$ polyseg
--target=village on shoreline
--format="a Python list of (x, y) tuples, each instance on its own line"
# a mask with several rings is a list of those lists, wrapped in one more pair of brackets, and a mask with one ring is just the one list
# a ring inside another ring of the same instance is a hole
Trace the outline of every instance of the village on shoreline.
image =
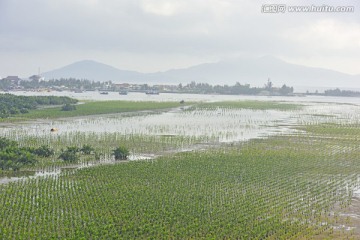
[(193, 81), (191, 83), (174, 85), (170, 84), (158, 84), (154, 85), (146, 84), (117, 83), (110, 81), (101, 82), (84, 79), (66, 78), (46, 80), (39, 75), (34, 75), (26, 79), (22, 79), (17, 76), (10, 76), (0, 79), (0, 90), (4, 92), (15, 91), (31, 91), (40, 92), (63, 91), (70, 91), (78, 93), (89, 91), (98, 91), (103, 94), (107, 94), (109, 92), (118, 92), (122, 95), (126, 95), (130, 92), (143, 92), (148, 94), (171, 93), (209, 94), (232, 95), (248, 95), (271, 96), (304, 96), (308, 95), (333, 96), (360, 97), (360, 92), (354, 91), (335, 89), (328, 89), (321, 93), (316, 90), (315, 92), (298, 93), (294, 92), (294, 88), (284, 84), (280, 87), (278, 86), (274, 86), (269, 78), (263, 87), (253, 87), (248, 84), (242, 84), (238, 82), (231, 86), (227, 85), (211, 85), (207, 83), (197, 83)]

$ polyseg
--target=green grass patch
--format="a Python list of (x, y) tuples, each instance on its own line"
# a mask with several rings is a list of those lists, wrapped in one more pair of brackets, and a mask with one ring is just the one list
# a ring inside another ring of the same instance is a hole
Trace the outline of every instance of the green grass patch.
[[(76, 110), (72, 111), (61, 111), (61, 107), (39, 109), (35, 110), (31, 110), (28, 114), (16, 115), (16, 117), (10, 120), (21, 119), (56, 118), (61, 118), (82, 116), (103, 114), (107, 114), (138, 111), (149, 110), (164, 109), (178, 107), (182, 105), (176, 102), (144, 102), (122, 101), (97, 101), (95, 102), (86, 102), (82, 104), (76, 105)], [(6, 119), (3, 121), (7, 121)]]
[(298, 129), (314, 134), (319, 135), (335, 137), (353, 137), (358, 138), (360, 135), (360, 125), (358, 124), (344, 124), (328, 123), (324, 123), (322, 124), (317, 124), (302, 126), (298, 127)]

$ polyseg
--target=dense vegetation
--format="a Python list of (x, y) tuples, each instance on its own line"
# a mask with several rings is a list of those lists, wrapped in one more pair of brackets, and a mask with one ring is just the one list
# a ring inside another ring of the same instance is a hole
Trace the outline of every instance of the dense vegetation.
[(120, 146), (116, 148), (113, 152), (113, 154), (115, 158), (115, 160), (126, 160), (128, 158), (129, 154), (129, 152), (127, 148), (123, 146)]
[(214, 94), (237, 95), (241, 94), (246, 95), (257, 95), (261, 94), (270, 95), (288, 95), (293, 93), (293, 87), (289, 87), (284, 84), (282, 87), (278, 88), (274, 87), (272, 83), (269, 80), (268, 83), (263, 86), (265, 87), (252, 87), (248, 84), (240, 84), (238, 81), (234, 86), (224, 85), (211, 85), (207, 83), (200, 83), (192, 82), (184, 86), (181, 83), (178, 87), (178, 91), (183, 92), (197, 93), (208, 94)]
[(39, 106), (52, 105), (72, 104), (77, 103), (77, 100), (68, 97), (48, 96), (18, 96), (10, 94), (0, 94), (0, 118), (4, 118), (8, 117), (12, 115), (28, 113), (30, 109), (31, 110), (38, 108)]
[(61, 159), (66, 162), (71, 163), (76, 163), (78, 162), (80, 158), (80, 154), (83, 154), (88, 155), (92, 154), (94, 149), (89, 145), (84, 145), (83, 148), (79, 148), (76, 146), (67, 146), (66, 150), (62, 149), (60, 155), (59, 154), (59, 159)]
[(61, 109), (63, 111), (72, 111), (76, 110), (76, 106), (74, 105), (72, 105), (68, 103), (64, 105), (63, 105)]
[[(276, 87), (269, 81), (262, 87), (252, 87), (248, 84), (242, 84), (237, 82), (233, 85), (211, 85), (207, 83), (198, 83), (194, 82), (184, 85), (183, 84), (167, 86), (163, 88), (160, 86), (151, 86), (147, 84), (133, 84), (126, 90), (133, 91), (140, 91), (145, 92), (150, 90), (154, 90), (162, 92), (196, 93), (207, 94), (224, 94), (237, 95), (241, 94), (246, 95), (256, 95), (260, 94), (271, 95), (288, 95), (293, 93), (293, 87), (286, 86), (285, 84), (280, 87)], [(12, 83), (4, 80), (0, 81), (0, 89), (6, 90), (13, 89), (19, 89), (29, 90), (39, 89), (68, 90), (78, 91), (80, 90), (91, 91), (103, 89), (111, 91), (116, 91), (121, 90), (118, 86), (110, 81), (106, 82), (97, 82), (84, 79), (78, 79), (70, 78), (68, 79), (62, 78), (60, 79), (51, 79), (47, 81), (32, 80), (30, 81), (20, 81), (19, 85), (14, 86)]]
[(20, 86), (26, 89), (48, 88), (61, 89), (63, 88), (72, 89), (92, 90), (106, 88), (110, 84), (106, 82), (92, 81), (85, 79), (65, 78), (61, 78), (59, 79), (51, 79), (47, 81), (38, 81), (34, 80), (30, 81), (22, 81), (20, 82)]
[[(47, 158), (47, 161), (52, 161), (52, 157), (57, 154), (56, 153), (53, 148), (46, 145), (42, 145), (38, 147), (20, 147), (18, 142), (2, 137), (0, 137), (0, 170), (4, 171), (9, 170), (17, 171), (24, 167), (34, 166), (38, 161), (37, 157)], [(81, 148), (76, 146), (66, 146), (66, 149), (61, 149), (59, 154), (57, 158), (67, 163), (78, 163), (82, 155), (92, 155), (98, 157), (98, 154), (92, 146), (88, 144), (84, 144)], [(124, 146), (119, 146), (113, 149), (113, 153), (115, 160), (126, 160), (130, 153), (128, 149)]]
[(0, 138), (0, 169), (3, 170), (12, 170), (16, 171), (20, 169), (21, 167), (35, 164), (37, 162), (36, 157), (36, 155), (42, 155), (43, 153), (41, 148), (37, 149), (23, 148), (18, 146), (18, 143), (14, 141), (1, 137)]

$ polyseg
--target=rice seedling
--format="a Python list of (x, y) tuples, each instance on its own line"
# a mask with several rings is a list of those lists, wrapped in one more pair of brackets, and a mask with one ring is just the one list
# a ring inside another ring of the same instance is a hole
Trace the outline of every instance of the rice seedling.
[[(125, 164), (107, 165), (77, 170), (74, 174), (63, 173), (56, 178), (46, 177), (17, 182), (2, 186), (0, 192), (2, 220), (1, 238), (14, 238), (25, 236), (48, 238), (60, 237), (65, 238), (152, 238), (273, 238), (310, 238), (319, 235), (331, 237), (336, 231), (331, 232), (332, 226), (341, 220), (339, 216), (331, 216), (331, 212), (337, 203), (347, 205), (350, 197), (350, 187), (359, 184), (358, 175), (360, 164), (356, 159), (357, 151), (350, 151), (345, 159), (351, 164), (341, 166), (338, 159), (344, 156), (336, 152), (329, 156), (315, 149), (309, 149), (313, 144), (313, 139), (303, 135), (255, 140), (248, 143), (204, 152), (183, 153), (170, 157), (164, 157), (151, 161), (132, 162)], [(337, 143), (333, 140), (326, 140), (333, 145)]]
[(215, 102), (198, 104), (193, 107), (197, 108), (216, 109), (220, 108), (221, 109), (233, 108), (242, 109), (264, 110), (281, 110), (285, 111), (290, 110), (297, 110), (301, 108), (301, 105), (292, 103), (285, 102), (267, 101), (246, 100), (244, 101), (231, 101)]

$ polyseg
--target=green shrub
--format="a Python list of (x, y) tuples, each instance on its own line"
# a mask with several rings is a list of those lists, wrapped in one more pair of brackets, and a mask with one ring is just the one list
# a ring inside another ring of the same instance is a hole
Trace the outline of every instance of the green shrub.
[(27, 165), (32, 165), (37, 162), (35, 155), (28, 149), (24, 148), (20, 148), (18, 147), (16, 142), (4, 138), (0, 138), (0, 143), (1, 147), (0, 152), (0, 166), (1, 170), (7, 170), (11, 169), (15, 171), (19, 170), (22, 166)]
[(4, 137), (0, 137), (0, 150), (2, 150), (8, 147), (14, 147), (18, 145), (17, 142), (10, 140)]
[(67, 150), (65, 151), (76, 153), (80, 151), (80, 149), (78, 147), (74, 146), (67, 146)]
[(91, 154), (94, 150), (94, 148), (90, 145), (84, 145), (80, 150), (82, 153), (87, 154)]
[(54, 153), (54, 151), (47, 146), (46, 145), (42, 145), (42, 146), (34, 150), (34, 154), (35, 154), (41, 157), (49, 157), (53, 155)]
[(20, 108), (20, 113), (24, 114), (29, 112), (27, 109), (23, 108), (21, 110)]
[(78, 161), (79, 160), (79, 156), (78, 154), (80, 150), (78, 147), (74, 146), (68, 146), (66, 150), (62, 150), (62, 152), (59, 157), (61, 159), (65, 161), (65, 162), (69, 162), (74, 163)]
[(12, 115), (16, 115), (22, 113), (26, 113), (30, 110), (36, 109), (40, 105), (54, 105), (69, 104), (73, 111), (75, 107), (70, 105), (70, 104), (74, 104), (78, 102), (76, 99), (72, 99), (68, 97), (48, 96), (17, 96), (10, 94), (0, 94), (0, 118), (6, 118)]
[(74, 163), (78, 161), (79, 159), (79, 157), (76, 152), (74, 152), (66, 150), (67, 151), (63, 151), (60, 155), (59, 158), (65, 161), (66, 162)]
[(61, 110), (64, 111), (72, 111), (76, 110), (76, 109), (75, 105), (72, 105), (68, 103), (64, 105), (63, 105)]
[(115, 156), (115, 160), (126, 160), (128, 158), (129, 154), (129, 153), (128, 149), (123, 146), (121, 146), (117, 147), (114, 151), (113, 149), (113, 155)]

